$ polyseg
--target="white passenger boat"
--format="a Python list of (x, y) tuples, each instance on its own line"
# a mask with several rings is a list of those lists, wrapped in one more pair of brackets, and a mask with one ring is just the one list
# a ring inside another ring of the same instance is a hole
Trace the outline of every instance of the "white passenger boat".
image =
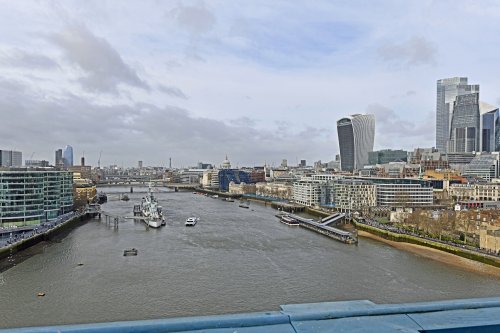
[(192, 226), (197, 225), (195, 224), (199, 221), (199, 217), (190, 217), (186, 219), (185, 226)]

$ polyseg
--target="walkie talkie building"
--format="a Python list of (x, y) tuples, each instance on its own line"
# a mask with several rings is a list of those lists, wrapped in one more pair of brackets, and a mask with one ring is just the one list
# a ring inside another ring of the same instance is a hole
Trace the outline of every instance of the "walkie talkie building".
[(375, 116), (371, 114), (355, 114), (341, 119), (337, 121), (338, 140), (339, 140), (341, 170), (350, 172), (361, 169), (368, 164), (368, 152), (373, 151), (375, 130)]

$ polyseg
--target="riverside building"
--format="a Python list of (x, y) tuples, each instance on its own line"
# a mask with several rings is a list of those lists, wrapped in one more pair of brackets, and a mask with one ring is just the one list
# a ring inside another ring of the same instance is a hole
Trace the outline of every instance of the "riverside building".
[(73, 204), (73, 178), (71, 172), (52, 169), (20, 168), (0, 168), (0, 226), (4, 227), (9, 226), (17, 226), (34, 225), (55, 219), (60, 215), (71, 211)]
[(293, 193), (295, 202), (306, 206), (327, 206), (346, 211), (354, 210), (367, 209), (377, 206), (394, 208), (395, 207), (420, 207), (433, 205), (433, 189), (431, 182), (415, 179), (402, 178), (398, 179), (390, 178), (377, 178), (347, 177), (341, 178), (337, 175), (318, 174), (310, 177), (305, 177), (293, 183)]
[(21, 167), (22, 165), (22, 153), (18, 151), (4, 150), (0, 150), (0, 167)]

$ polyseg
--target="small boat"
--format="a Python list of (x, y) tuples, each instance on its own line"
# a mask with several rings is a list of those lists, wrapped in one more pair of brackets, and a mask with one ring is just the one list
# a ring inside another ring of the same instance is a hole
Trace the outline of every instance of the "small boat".
[(198, 221), (199, 221), (199, 217), (190, 217), (186, 219), (185, 226), (195, 226)]
[(38, 297), (42, 297), (45, 296), (45, 292), (38, 292), (37, 295)]
[(124, 201), (128, 201), (131, 199), (125, 194), (121, 196), (120, 200)]
[(211, 198), (216, 198), (220, 197), (216, 194), (211, 196), (213, 197)]
[(244, 204), (240, 204), (239, 207), (248, 209), (249, 207), (249, 206)]
[(138, 252), (138, 250), (134, 248), (130, 249), (128, 249), (124, 250), (124, 254), (122, 255), (127, 256), (136, 256)]
[(235, 201), (231, 198), (225, 198), (224, 201), (229, 202), (233, 202)]
[(280, 222), (281, 222), (289, 226), (299, 226), (299, 225), (298, 221), (286, 215), (281, 217)]

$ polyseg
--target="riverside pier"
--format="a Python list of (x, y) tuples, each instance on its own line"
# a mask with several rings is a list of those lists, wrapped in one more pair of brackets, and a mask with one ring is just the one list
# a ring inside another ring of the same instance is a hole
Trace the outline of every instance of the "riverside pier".
[(284, 214), (282, 215), (290, 218), (297, 222), (300, 226), (316, 232), (347, 244), (358, 244), (358, 238), (356, 233), (353, 233), (329, 226), (329, 225), (337, 222), (345, 218), (345, 214), (341, 213), (337, 213), (325, 218), (318, 221), (312, 219), (308, 219), (297, 215), (291, 214)]

